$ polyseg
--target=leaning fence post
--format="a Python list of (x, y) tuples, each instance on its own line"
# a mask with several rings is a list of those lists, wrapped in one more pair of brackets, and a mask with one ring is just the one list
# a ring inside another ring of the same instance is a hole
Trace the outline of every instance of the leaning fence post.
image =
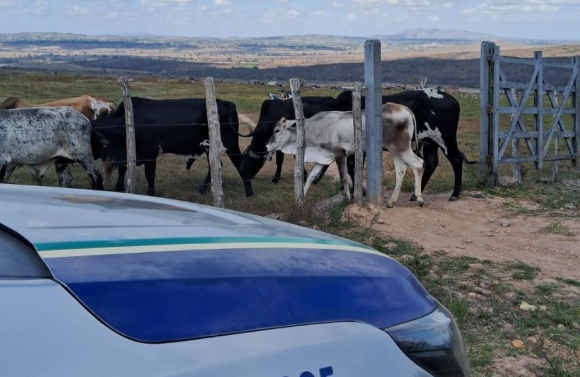
[(208, 77), (204, 80), (204, 84), (206, 95), (206, 107), (208, 123), (209, 144), (209, 165), (211, 176), (211, 188), (213, 200), (214, 207), (224, 208), (224, 196), (222, 184), (221, 169), (221, 160), (222, 146), (219, 117), (215, 94), (214, 82), (212, 77)]
[(574, 113), (574, 125), (573, 132), (574, 130), (575, 150), (575, 157), (572, 161), (572, 165), (576, 168), (577, 160), (580, 156), (580, 56), (573, 57), (573, 62), (575, 63), (577, 75), (576, 74), (575, 90), (573, 98)]
[(128, 86), (129, 79), (121, 76), (118, 80), (121, 86), (125, 111), (126, 135), (127, 168), (126, 177), (127, 182), (126, 185), (126, 193), (135, 193), (136, 185), (136, 144), (135, 133), (134, 116), (132, 102)]
[[(523, 174), (522, 173), (522, 167), (521, 163), (515, 162), (512, 166), (512, 174), (514, 178), (518, 184), (522, 183)], [(512, 157), (519, 158), (520, 156), (520, 139), (514, 134), (511, 139)], [(513, 88), (505, 90), (511, 90), (512, 94), (517, 100), (518, 104), (521, 101), (522, 97), (518, 92), (514, 94), (515, 90)], [(512, 115), (513, 118), (513, 112)], [(517, 127), (516, 130), (517, 132)]]
[(536, 129), (538, 137), (537, 136), (536, 142), (537, 160), (535, 161), (536, 169), (543, 169), (544, 147), (543, 107), (544, 94), (543, 83), (543, 55), (542, 51), (534, 51), (535, 66), (538, 70), (537, 79), (537, 88), (535, 93), (534, 102), (537, 109), (537, 114), (535, 115)]
[(292, 77), (289, 81), (292, 94), (292, 98), (294, 107), (297, 130), (297, 149), (295, 162), (294, 183), (294, 187), (296, 202), (298, 206), (302, 206), (304, 203), (304, 166), (305, 144), (305, 122), (300, 91), (300, 84), (298, 79)]
[(353, 118), (354, 134), (355, 163), (354, 186), (354, 198), (357, 205), (362, 206), (364, 205), (363, 190), (363, 156), (362, 123), (361, 97), (362, 89), (362, 83), (358, 81), (354, 83), (354, 89), (352, 93)]
[[(557, 183), (558, 179), (558, 175), (559, 165), (558, 160), (554, 160), (552, 166), (552, 181)], [(554, 154), (556, 157), (559, 153), (559, 139), (557, 135), (557, 134), (559, 130), (559, 126), (557, 124), (556, 133), (556, 134), (554, 138)], [(554, 104), (557, 109), (558, 105), (558, 91), (554, 90), (553, 92), (554, 96)], [(555, 117), (555, 113), (554, 116), (552, 117)]]
[(367, 164), (367, 201), (376, 205), (382, 205), (382, 182), (383, 176), (382, 147), (383, 135), (382, 120), (381, 71), (381, 44), (379, 40), (367, 40), (364, 45), (365, 53), (365, 70), (364, 74), (365, 78), (366, 93), (365, 108), (365, 121)]

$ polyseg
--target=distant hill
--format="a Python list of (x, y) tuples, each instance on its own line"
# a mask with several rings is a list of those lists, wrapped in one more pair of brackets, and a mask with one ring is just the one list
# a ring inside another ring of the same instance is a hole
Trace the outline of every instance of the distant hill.
[(401, 31), (393, 34), (372, 36), (374, 38), (388, 40), (415, 39), (428, 40), (450, 40), (473, 41), (496, 40), (502, 40), (507, 39), (489, 34), (453, 29), (445, 30), (434, 28), (432, 29), (416, 28)]

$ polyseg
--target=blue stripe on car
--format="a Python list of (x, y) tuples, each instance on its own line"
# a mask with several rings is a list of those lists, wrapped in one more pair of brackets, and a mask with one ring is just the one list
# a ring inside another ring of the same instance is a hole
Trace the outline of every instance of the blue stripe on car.
[(359, 321), (384, 328), (420, 317), (432, 311), (435, 304), (411, 273), (392, 259), (377, 255), (348, 251), (312, 249), (295, 249), (282, 245), (269, 249), (240, 249), (230, 250), (157, 252), (138, 254), (100, 255), (45, 259), (56, 279), (62, 282), (98, 317), (115, 330), (135, 340), (146, 342), (163, 342), (211, 336), (269, 328), (334, 321)]

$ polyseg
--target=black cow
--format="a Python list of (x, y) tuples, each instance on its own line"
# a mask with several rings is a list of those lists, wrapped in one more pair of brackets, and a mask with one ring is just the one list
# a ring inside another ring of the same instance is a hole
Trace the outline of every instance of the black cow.
[[(416, 118), (420, 142), (418, 153), (425, 161), (425, 170), (422, 178), (421, 191), (422, 193), (439, 162), (438, 155), (438, 148), (442, 150), (452, 166), (455, 178), (454, 189), (449, 200), (453, 201), (459, 198), (462, 188), (462, 162), (473, 164), (478, 162), (467, 160), (464, 154), (459, 150), (457, 142), (457, 131), (459, 122), (460, 106), (457, 100), (448, 93), (431, 89), (405, 91), (391, 95), (382, 96), (382, 103), (391, 102), (407, 106), (412, 110)], [(261, 152), (267, 142), (261, 142), (265, 135), (271, 135), (274, 125), (265, 122), (258, 125), (254, 131), (254, 135), (261, 135), (259, 139), (253, 139), (249, 149), (249, 154), (263, 156)], [(352, 92), (346, 90), (337, 97), (335, 105), (341, 111), (352, 111)], [(244, 157), (249, 163), (242, 160), (242, 169), (249, 168), (253, 178), (264, 164), (263, 159)], [(260, 114), (260, 118), (268, 119), (286, 116), (275, 112), (274, 109), (263, 108), (268, 113)], [(349, 174), (354, 177), (354, 158), (350, 156), (348, 160)], [(281, 169), (283, 155), (277, 157), (277, 174)], [(363, 96), (361, 107), (365, 108), (365, 100)], [(326, 169), (324, 169), (318, 178), (319, 180)], [(415, 200), (414, 194), (410, 200)]]
[[(185, 156), (195, 160), (208, 151), (205, 142), (209, 139), (208, 124), (205, 99), (177, 99), (157, 100), (132, 97), (135, 127), (137, 165), (145, 165), (145, 174), (148, 184), (147, 195), (155, 195), (154, 183), (157, 157), (163, 153), (168, 153)], [(101, 141), (93, 144), (93, 152), (96, 158), (114, 162), (118, 165), (119, 173), (116, 190), (122, 192), (126, 167), (126, 137), (124, 104), (122, 102), (115, 111), (106, 117), (92, 121), (93, 132)], [(219, 100), (217, 102), (222, 142), (230, 159), (241, 175), (247, 197), (253, 195), (250, 176), (244, 176), (239, 169), (241, 154), (238, 141), (239, 131), (239, 123), (235, 103)], [(202, 194), (207, 190), (211, 177), (209, 171), (206, 178), (199, 190)]]

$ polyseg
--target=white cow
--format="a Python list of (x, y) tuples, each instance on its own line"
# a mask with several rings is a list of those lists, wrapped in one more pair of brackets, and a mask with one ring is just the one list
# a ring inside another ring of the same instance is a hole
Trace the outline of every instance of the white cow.
[[(312, 182), (324, 166), (336, 161), (347, 198), (350, 199), (350, 188), (353, 184), (347, 170), (346, 157), (354, 153), (354, 138), (353, 115), (351, 111), (341, 112), (335, 111), (319, 113), (305, 120), (305, 162), (314, 162), (315, 165), (308, 175), (304, 190), (305, 195)], [(415, 195), (420, 206), (424, 204), (421, 192), (421, 180), (423, 172), (423, 160), (413, 153), (411, 146), (413, 135), (416, 131), (416, 123), (414, 115), (408, 107), (393, 103), (387, 103), (382, 106), (383, 132), (383, 150), (392, 151), (396, 174), (396, 181), (395, 188), (387, 206), (392, 208), (398, 197), (406, 171), (407, 165), (413, 170), (415, 178)], [(273, 133), (266, 147), (269, 153), (279, 150), (286, 154), (296, 154), (297, 150), (296, 135), (296, 120), (290, 121), (282, 117), (276, 125)], [(363, 148), (366, 148), (365, 132), (363, 132)], [(363, 131), (366, 117), (363, 113)]]

